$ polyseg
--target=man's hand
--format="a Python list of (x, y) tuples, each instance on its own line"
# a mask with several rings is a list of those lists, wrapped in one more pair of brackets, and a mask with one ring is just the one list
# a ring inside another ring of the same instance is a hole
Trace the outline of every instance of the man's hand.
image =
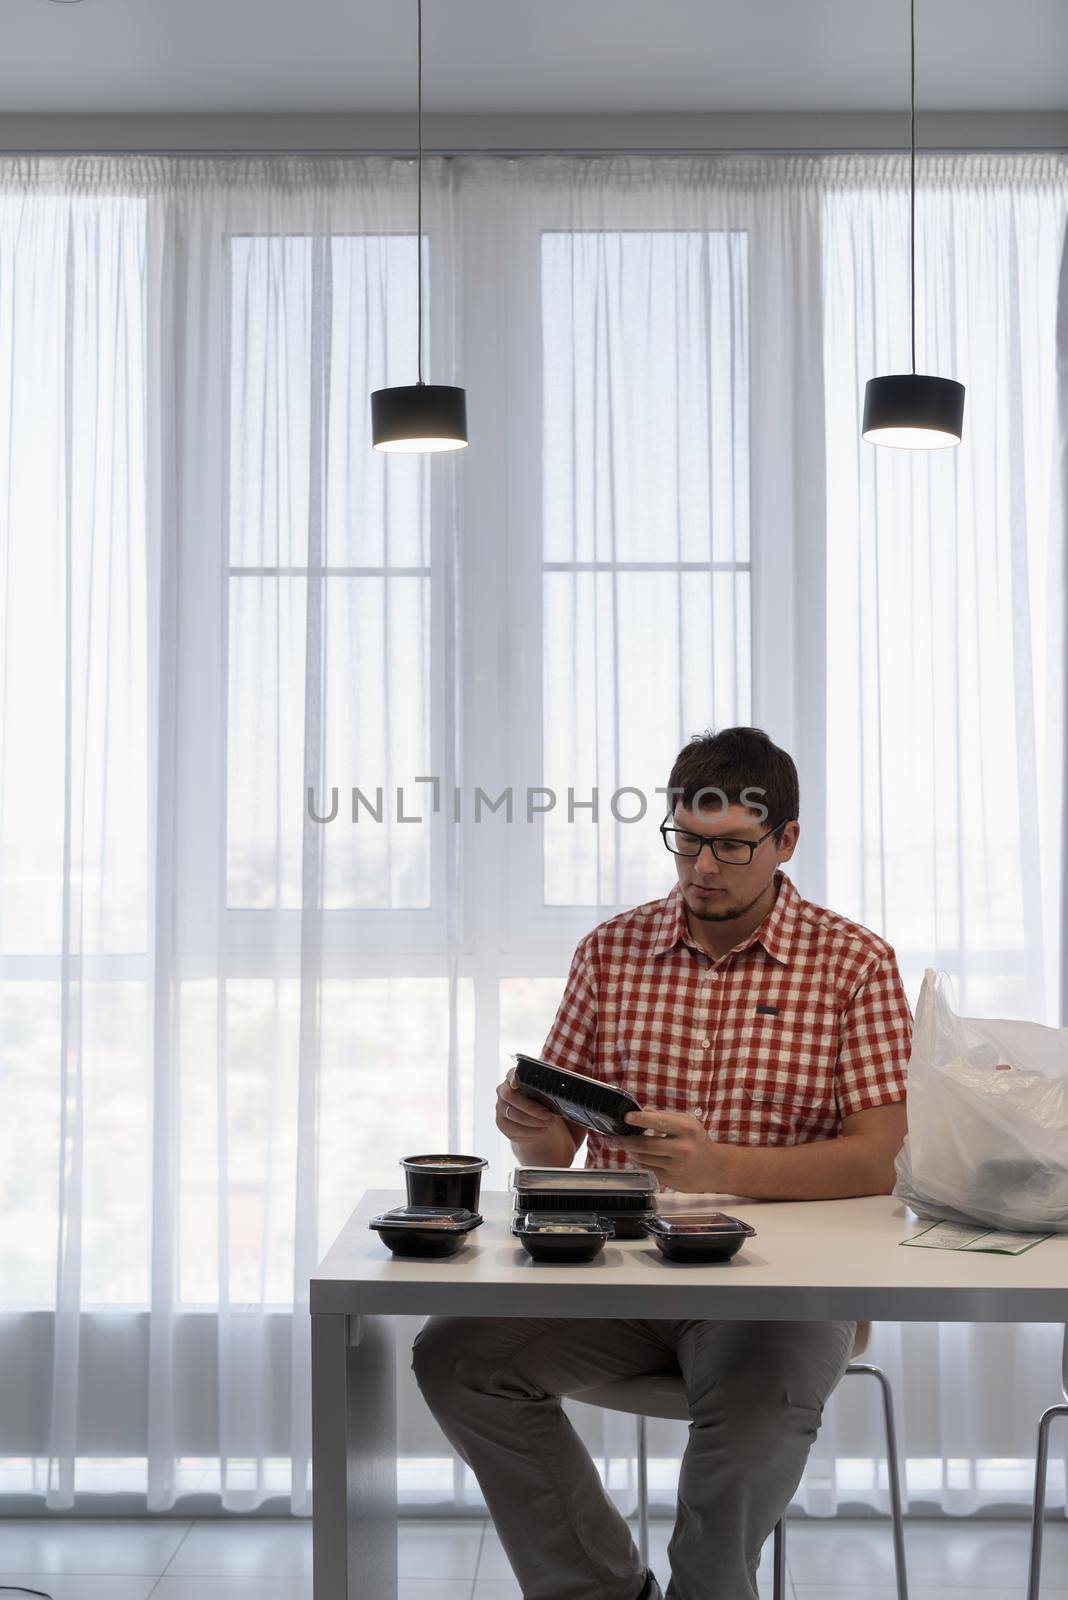
[(655, 1136), (609, 1140), (613, 1148), (622, 1150), (636, 1163), (653, 1171), (662, 1183), (681, 1191), (737, 1195), (760, 1200), (834, 1199), (891, 1193), (895, 1183), (895, 1157), (906, 1132), (906, 1106), (904, 1100), (862, 1110), (843, 1118), (838, 1136), (788, 1145), (749, 1145), (711, 1140), (696, 1117), (674, 1111), (652, 1111), (627, 1114), (628, 1123), (655, 1131)]
[(514, 1086), (513, 1067), (497, 1089), (496, 1125), (509, 1141), (520, 1164), (526, 1166), (570, 1167), (585, 1130), (578, 1130), (563, 1117), (554, 1113)]
[(623, 1151), (637, 1165), (653, 1172), (661, 1183), (681, 1192), (710, 1193), (723, 1191), (720, 1148), (710, 1140), (704, 1125), (693, 1115), (675, 1111), (643, 1111), (626, 1114), (625, 1120), (628, 1124), (652, 1131), (639, 1138), (616, 1138), (608, 1141), (612, 1148)]
[(566, 1127), (565, 1119), (557, 1115), (514, 1086), (514, 1066), (508, 1070), (505, 1080), (497, 1086), (496, 1125), (508, 1140), (523, 1142), (541, 1138), (555, 1124)]

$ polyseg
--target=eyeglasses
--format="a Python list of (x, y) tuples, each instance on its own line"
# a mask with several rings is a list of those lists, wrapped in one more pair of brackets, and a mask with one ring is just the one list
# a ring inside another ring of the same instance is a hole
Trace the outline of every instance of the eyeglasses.
[(721, 863), (735, 865), (749, 865), (759, 845), (785, 825), (785, 819), (754, 841), (722, 837), (714, 838), (675, 828), (666, 820), (659, 826), (665, 845), (673, 854), (696, 859), (705, 845), (710, 846), (714, 857)]

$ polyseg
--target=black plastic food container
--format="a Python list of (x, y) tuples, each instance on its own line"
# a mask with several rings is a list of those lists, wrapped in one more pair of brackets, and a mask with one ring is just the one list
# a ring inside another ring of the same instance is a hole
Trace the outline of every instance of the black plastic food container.
[(656, 1214), (657, 1180), (651, 1173), (610, 1169), (516, 1168), (511, 1178), (515, 1213), (559, 1211), (594, 1213), (613, 1222), (615, 1237), (643, 1237), (645, 1222)]
[(435, 1154), (410, 1156), (402, 1159), (401, 1164), (405, 1170), (409, 1206), (434, 1206), (461, 1207), (473, 1212), (478, 1212), (482, 1170), (488, 1165), (487, 1159), (464, 1155)]
[(371, 1219), (368, 1226), (378, 1233), (383, 1243), (397, 1256), (431, 1258), (445, 1258), (459, 1251), (469, 1233), (481, 1223), (482, 1217), (463, 1208), (415, 1206), (394, 1208)]
[(602, 1250), (607, 1239), (613, 1236), (613, 1223), (607, 1219), (592, 1212), (559, 1212), (547, 1213), (531, 1211), (515, 1219), (511, 1230), (534, 1260), (567, 1263), (584, 1263), (592, 1261)]
[(661, 1214), (646, 1222), (645, 1231), (651, 1236), (666, 1259), (682, 1262), (720, 1262), (728, 1260), (735, 1255), (747, 1238), (754, 1236), (755, 1229), (743, 1221), (720, 1212)]
[(641, 1137), (644, 1130), (624, 1122), (625, 1115), (642, 1109), (637, 1100), (626, 1091), (567, 1069), (554, 1067), (550, 1063), (518, 1053), (515, 1057), (514, 1085), (548, 1109), (598, 1133), (622, 1137)]

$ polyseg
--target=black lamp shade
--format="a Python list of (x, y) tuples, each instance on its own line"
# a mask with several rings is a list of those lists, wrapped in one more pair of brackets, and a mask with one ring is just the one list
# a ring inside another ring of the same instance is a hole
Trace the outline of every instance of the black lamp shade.
[(385, 388), (372, 392), (371, 399), (373, 448), (381, 451), (402, 453), (439, 452), (460, 449), (467, 446), (466, 396), (464, 388), (443, 385), (418, 384)]
[(936, 449), (958, 445), (961, 439), (965, 396), (965, 387), (955, 380), (921, 374), (895, 374), (871, 378), (866, 385), (862, 430), (863, 437), (873, 443), (901, 448)]

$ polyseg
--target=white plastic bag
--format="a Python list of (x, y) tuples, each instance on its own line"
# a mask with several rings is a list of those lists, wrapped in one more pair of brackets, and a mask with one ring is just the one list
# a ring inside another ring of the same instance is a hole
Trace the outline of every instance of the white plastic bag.
[(922, 1215), (1013, 1230), (1068, 1232), (1068, 1032), (1026, 1022), (959, 1018), (950, 1003), (948, 977), (927, 969), (917, 1008), (907, 1083), (908, 1134), (897, 1159), (895, 1193)]

